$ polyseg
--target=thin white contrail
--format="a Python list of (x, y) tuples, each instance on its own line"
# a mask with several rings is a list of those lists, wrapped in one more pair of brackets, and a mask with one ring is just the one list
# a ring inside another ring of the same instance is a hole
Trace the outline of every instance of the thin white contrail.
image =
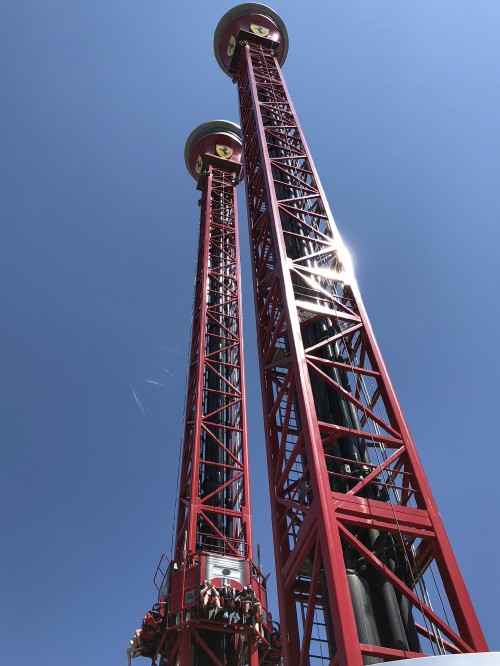
[(130, 386), (134, 397), (138, 408), (144, 417), (145, 418), (146, 417), (144, 408), (142, 402), (136, 393), (133, 386), (131, 382), (130, 381)]
[(150, 379), (146, 379), (141, 380), (147, 383), (159, 386), (166, 387), (166, 385), (156, 380)]

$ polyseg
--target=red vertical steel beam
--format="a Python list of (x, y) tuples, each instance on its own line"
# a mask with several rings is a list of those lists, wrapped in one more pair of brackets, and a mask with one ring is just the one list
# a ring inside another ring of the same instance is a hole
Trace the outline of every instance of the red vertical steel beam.
[(237, 82), (243, 137), (254, 289), (279, 600), (284, 666), (338, 664), (353, 666), (429, 654), (486, 651), (487, 646), (367, 316), (346, 252), (336, 227), (281, 72), (288, 47), (286, 28), (276, 12), (256, 3), (248, 3), (231, 9), (218, 24), (213, 45), (220, 67)]

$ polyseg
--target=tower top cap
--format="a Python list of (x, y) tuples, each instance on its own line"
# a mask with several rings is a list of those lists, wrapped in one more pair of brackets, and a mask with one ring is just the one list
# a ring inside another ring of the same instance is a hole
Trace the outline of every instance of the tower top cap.
[(231, 38), (237, 39), (240, 29), (266, 37), (280, 44), (278, 56), (281, 67), (287, 58), (289, 40), (286, 26), (278, 14), (268, 6), (258, 3), (243, 3), (226, 12), (217, 25), (214, 35), (214, 53), (217, 61), (222, 70), (230, 76), (229, 65), (231, 61), (232, 53)]
[(197, 168), (198, 159), (203, 157), (206, 153), (217, 154), (224, 159), (230, 159), (241, 164), (242, 150), (241, 128), (236, 124), (226, 120), (213, 120), (201, 124), (192, 131), (188, 137), (185, 145), (184, 156), (186, 167), (189, 173), (198, 181), (201, 172)]

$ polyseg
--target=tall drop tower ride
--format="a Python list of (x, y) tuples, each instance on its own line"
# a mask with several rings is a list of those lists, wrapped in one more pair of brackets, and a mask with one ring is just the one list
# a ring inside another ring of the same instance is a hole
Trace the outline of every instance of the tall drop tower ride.
[(284, 666), (357, 666), (411, 657), (487, 651), (487, 646), (366, 313), (345, 248), (336, 227), (280, 69), (287, 56), (288, 40), (285, 24), (273, 10), (256, 3), (246, 3), (227, 12), (215, 29), (214, 54), (223, 71), (237, 84), (243, 140), (253, 277), (280, 615)]
[(266, 604), (266, 580), (253, 556), (244, 378), (241, 298), (236, 189), (240, 177), (242, 148), (239, 127), (227, 121), (212, 121), (199, 126), (189, 135), (185, 150), (186, 165), (201, 192), (201, 214), (186, 402), (185, 425), (181, 463), (173, 561), (158, 569), (158, 602), (145, 619), (136, 646), (135, 656), (160, 657), (159, 665), (194, 666), (252, 666), (276, 664), (280, 659), (279, 645)]

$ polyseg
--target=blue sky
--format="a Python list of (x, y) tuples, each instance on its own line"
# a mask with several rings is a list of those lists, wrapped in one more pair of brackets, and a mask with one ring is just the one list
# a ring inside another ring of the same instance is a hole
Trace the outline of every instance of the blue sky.
[[(236, 89), (218, 67), (212, 52), (212, 34), (221, 15), (233, 5), (225, 1), (178, 3), (156, 0), (23, 0), (0, 7), (1, 230), (0, 421), (3, 469), (1, 489), (2, 531), (0, 624), (4, 634), (2, 656), (10, 666), (98, 663), (121, 664), (129, 636), (155, 598), (152, 576), (161, 552), (170, 553), (182, 419), (198, 225), (198, 193), (183, 164), (184, 141), (195, 126), (214, 117), (238, 121)], [(500, 88), (500, 4), (495, 0), (370, 0), (301, 2), (277, 0), (272, 4), (288, 26), (291, 48), (283, 71), (343, 239), (351, 251), (361, 291), (491, 649), (498, 649), (498, 472), (500, 465), (497, 428), (499, 356), (493, 349), (499, 338)], [(243, 191), (240, 187), (249, 412), (255, 539), (262, 544), (263, 565), (275, 577), (270, 532)]]

